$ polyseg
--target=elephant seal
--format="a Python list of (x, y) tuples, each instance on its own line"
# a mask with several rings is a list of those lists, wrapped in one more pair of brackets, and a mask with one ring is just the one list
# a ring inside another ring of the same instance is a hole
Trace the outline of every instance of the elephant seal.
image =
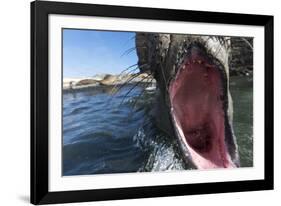
[(105, 77), (100, 82), (101, 85), (113, 85), (117, 82), (115, 81), (118, 81), (117, 76), (112, 75), (109, 74), (105, 75)]
[(233, 131), (232, 120), (232, 101), (229, 89), (229, 61), (231, 38), (227, 37), (172, 34), (136, 33), (135, 41), (138, 58), (138, 64), (141, 72), (151, 73), (156, 80), (159, 93), (157, 107), (159, 111), (156, 118), (158, 127), (167, 133), (172, 137), (176, 137), (186, 162), (196, 168), (201, 169), (224, 168), (232, 168), (239, 167), (239, 158), (236, 138)]
[(92, 79), (84, 79), (80, 80), (80, 81), (76, 83), (76, 86), (81, 86), (95, 84), (99, 83), (99, 81)]

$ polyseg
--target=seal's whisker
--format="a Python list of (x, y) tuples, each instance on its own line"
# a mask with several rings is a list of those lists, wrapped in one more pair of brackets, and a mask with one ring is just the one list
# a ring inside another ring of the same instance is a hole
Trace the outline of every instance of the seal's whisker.
[(110, 98), (107, 103), (107, 106), (110, 105), (110, 104), (115, 96), (115, 94), (116, 94), (126, 85), (135, 78), (141, 74), (139, 73), (135, 74), (133, 74), (130, 79), (126, 80), (124, 83), (120, 84), (115, 84), (111, 90), (110, 89), (110, 94), (111, 94)]
[(204, 43), (205, 48), (206, 47), (208, 43), (211, 38), (212, 37), (208, 36)]
[(135, 66), (137, 67), (133, 69), (127, 73), (126, 74), (132, 73), (134, 71), (138, 69), (140, 69), (144, 67), (145, 66), (150, 65), (148, 64), (143, 64), (139, 66), (137, 65), (139, 64), (135, 64), (131, 66), (129, 66), (131, 67), (126, 70), (124, 70), (117, 76), (120, 76), (127, 71), (129, 71), (127, 70)]
[(131, 40), (135, 40), (136, 36), (136, 34), (129, 39)]
[(134, 101), (130, 112), (128, 116), (130, 117), (128, 118), (132, 117), (132, 116), (134, 112), (135, 107), (139, 100), (143, 95), (145, 93), (145, 89), (143, 89), (136, 99)]
[(133, 48), (130, 48), (124, 52), (121, 56), (122, 57), (129, 54), (133, 51), (136, 50), (136, 47), (131, 47)]
[(138, 73), (134, 74), (127, 80), (123, 83), (121, 84), (117, 84), (113, 87), (112, 91), (113, 94), (114, 91), (113, 90), (116, 90), (116, 93), (119, 91), (126, 85), (132, 81), (140, 75), (142, 73)]
[(253, 45), (245, 38), (240, 38), (250, 47), (253, 51)]
[[(112, 89), (111, 92), (112, 94), (118, 85), (117, 82), (119, 81), (121, 76), (125, 73), (125, 75), (128, 75), (132, 73), (138, 69), (139, 69), (139, 67), (133, 68), (135, 69), (129, 70), (129, 69), (135, 66), (137, 66), (137, 64), (135, 64), (131, 66), (122, 71), (118, 76), (117, 74), (117, 77), (114, 81), (115, 85)], [(124, 73), (126, 72), (124, 71), (130, 71), (128, 72)]]
[[(128, 55), (134, 51), (137, 51), (137, 48), (135, 47), (133, 47), (127, 50), (123, 53), (122, 53), (120, 57), (122, 58), (123, 56)], [(142, 46), (137, 47), (140, 48), (148, 48), (146, 46), (142, 47)]]
[[(131, 118), (134, 112), (134, 110), (136, 106), (139, 101), (144, 95), (146, 90), (144, 89), (146, 88), (144, 88), (134, 101), (130, 112), (128, 116), (130, 116), (127, 118)], [(153, 81), (153, 77), (149, 82), (145, 83), (148, 85), (152, 83)]]
[[(136, 70), (139, 69), (140, 69), (145, 66), (150, 64), (143, 64), (139, 66), (138, 67), (138, 63), (137, 63), (135, 64), (134, 64), (128, 67), (122, 71), (121, 72), (118, 76), (119, 77), (127, 71), (129, 71), (127, 74), (131, 73)], [(137, 68), (135, 68), (130, 71), (129, 70), (134, 67), (135, 67)]]
[[(121, 84), (115, 85), (112, 89), (110, 93), (112, 94), (111, 97), (108, 102), (107, 105), (109, 105), (112, 101), (115, 96), (115, 94), (116, 94), (125, 86), (136, 78), (141, 74), (143, 73), (138, 73), (133, 75), (132, 76), (132, 77), (128, 80), (125, 82)], [(148, 77), (152, 75), (148, 75), (147, 77)], [(116, 87), (120, 86), (119, 87), (119, 88)]]
[(152, 122), (148, 120), (152, 119), (150, 118), (152, 117), (147, 117), (143, 120), (143, 124), (140, 126), (143, 128), (150, 124), (152, 124)]
[(163, 78), (164, 79), (165, 87), (168, 93), (168, 87), (165, 75), (163, 67), (161, 62), (160, 61), (160, 65)]
[[(134, 76), (130, 79), (122, 84), (120, 89), (119, 87), (118, 90), (119, 90), (124, 86), (132, 81), (136, 78), (140, 76), (142, 73), (142, 72), (138, 73), (137, 72), (136, 76)], [(152, 77), (152, 74), (147, 74), (149, 75), (140, 81), (142, 81), (149, 77)]]
[[(219, 52), (220, 52), (222, 47), (221, 44), (219, 44), (216, 49), (215, 55), (213, 56), (218, 56)], [(219, 41), (220, 41), (220, 40), (219, 39)]]
[[(142, 73), (143, 72), (138, 72), (140, 73), (133, 74), (129, 79), (125, 80), (125, 82), (121, 84), (114, 84), (116, 85), (112, 88), (111, 93), (113, 94), (116, 89), (116, 92), (120, 91), (120, 90), (123, 86), (127, 84), (136, 78), (138, 78), (136, 77)], [(138, 69), (140, 69), (148, 64), (144, 64), (140, 66), (139, 66), (127, 73), (126, 73), (127, 75)], [(122, 74), (118, 75), (118, 77), (122, 76), (120, 75)]]
[(124, 42), (124, 45), (127, 45), (128, 43), (136, 38), (136, 34), (134, 35), (128, 39)]
[(209, 53), (211, 53), (211, 49), (208, 45), (210, 40), (211, 40), (212, 37), (211, 36), (207, 36), (209, 37), (205, 40), (204, 45), (205, 49), (206, 47), (207, 53), (211, 54)]
[[(141, 98), (141, 96), (142, 98), (146, 90), (144, 88), (143, 90), (137, 97), (134, 102), (132, 107), (132, 111), (131, 111), (132, 113), (137, 103)], [(150, 81), (146, 82), (147, 85), (150, 85), (153, 81), (153, 77)]]
[(133, 86), (124, 96), (120, 104), (118, 105), (121, 106), (122, 105), (124, 101), (127, 97), (137, 86), (151, 76), (149, 75), (145, 77), (140, 81), (139, 81), (134, 85)]
[[(112, 100), (118, 92), (119, 91), (126, 85), (135, 78), (136, 78), (141, 74), (139, 73), (132, 75), (132, 77), (128, 80), (121, 84), (117, 84), (113, 86), (115, 87), (112, 88), (110, 93), (112, 94), (110, 100), (109, 99), (108, 104), (110, 104)], [(116, 87), (120, 86), (119, 87), (119, 88)]]
[(132, 65), (131, 65), (123, 70), (121, 72), (118, 76), (120, 76), (127, 71), (132, 68), (138, 65), (137, 63)]

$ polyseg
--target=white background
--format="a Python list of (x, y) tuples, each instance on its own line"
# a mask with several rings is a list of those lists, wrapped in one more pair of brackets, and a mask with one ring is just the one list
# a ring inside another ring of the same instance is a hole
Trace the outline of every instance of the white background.
[[(64, 15), (49, 15), (49, 77), (49, 116), (50, 120), (49, 131), (49, 190), (54, 191), (73, 190), (73, 188), (78, 190), (87, 189), (109, 188), (157, 185), (190, 183), (213, 182), (258, 179), (264, 179), (264, 166), (263, 161), (264, 135), (264, 68), (264, 28), (251, 26), (212, 24), (181, 22), (169, 22), (146, 20), (123, 19), (94, 17), (68, 16)], [(182, 171), (178, 172), (147, 173), (111, 174), (101, 175), (61, 177), (62, 166), (61, 159), (62, 154), (61, 141), (61, 117), (62, 113), (61, 108), (61, 39), (61, 28), (78, 28), (108, 30), (116, 30), (125, 29), (131, 31), (143, 31), (167, 33), (178, 32), (176, 33), (217, 35), (250, 36), (254, 37), (254, 65), (255, 70), (254, 75), (254, 119), (253, 162), (254, 167), (248, 168), (221, 170)]]
[[(1, 93), (0, 110), (1, 131), (0, 158), (0, 205), (24, 205), (29, 204), (29, 146), (30, 142), (29, 123), (30, 119), (29, 115), (30, 65), (30, 15), (29, 0), (1, 1), (0, 22), (1, 26), (0, 37), (0, 89)], [(88, 1), (84, 0), (84, 2), (88, 2), (104, 4), (112, 4), (168, 8), (202, 10), (242, 13), (275, 14), (275, 55), (276, 59), (275, 64), (275, 105), (281, 105), (281, 95), (278, 91), (281, 85), (280, 76), (280, 65), (281, 41), (280, 43), (281, 32), (280, 28), (281, 20), (280, 6), (278, 5), (276, 0), (257, 1), (234, 0), (230, 1), (220, 0), (198, 0), (194, 1), (172, 0), (136, 0), (132, 1), (128, 0), (96, 0)], [(212, 204), (221, 205), (242, 205), (246, 204), (264, 205), (268, 204), (277, 205), (281, 198), (281, 166), (279, 158), (281, 155), (280, 149), (281, 141), (279, 137), (281, 133), (281, 128), (278, 124), (281, 120), (281, 110), (277, 106), (275, 109), (275, 177), (275, 191), (246, 192), (240, 193), (219, 194), (178, 197), (155, 198), (132, 200), (111, 201), (94, 203), (78, 203), (69, 205), (142, 205), (146, 204), (167, 205), (183, 204), (196, 205)]]

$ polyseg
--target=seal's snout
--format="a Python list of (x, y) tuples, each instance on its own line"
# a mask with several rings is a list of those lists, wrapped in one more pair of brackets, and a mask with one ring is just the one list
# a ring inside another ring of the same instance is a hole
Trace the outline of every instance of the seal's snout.
[(228, 37), (172, 34), (138, 33), (136, 36), (137, 53), (139, 58), (138, 64), (142, 70), (149, 70), (157, 81), (158, 95), (157, 118), (156, 122), (159, 128), (172, 137), (176, 137), (179, 142), (184, 159), (189, 166), (193, 165), (199, 169), (220, 168), (226, 168), (239, 166), (239, 158), (235, 136), (232, 127), (232, 102), (230, 93), (228, 87), (228, 71), (229, 65), (228, 60), (230, 49), (230, 42)]

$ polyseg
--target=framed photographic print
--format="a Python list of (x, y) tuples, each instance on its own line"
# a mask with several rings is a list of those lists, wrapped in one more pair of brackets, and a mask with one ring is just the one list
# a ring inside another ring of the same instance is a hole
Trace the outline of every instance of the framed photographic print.
[(31, 3), (31, 203), (42, 204), (153, 197), (231, 192), (273, 189), (273, 16), (130, 7), (56, 2), (35, 1)]

